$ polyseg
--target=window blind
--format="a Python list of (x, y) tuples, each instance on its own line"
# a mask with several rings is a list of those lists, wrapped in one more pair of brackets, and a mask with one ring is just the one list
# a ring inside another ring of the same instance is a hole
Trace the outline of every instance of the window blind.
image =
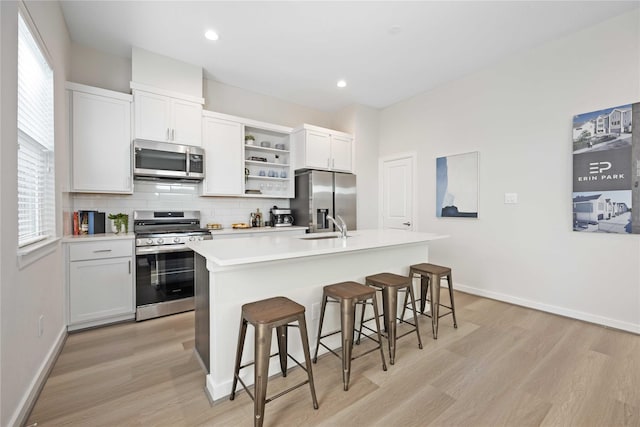
[(53, 103), (53, 72), (21, 14), (19, 14), (18, 55), (18, 106), (17, 110), (18, 144), (17, 168), (18, 172), (18, 243), (21, 247), (46, 238), (55, 234), (55, 193)]

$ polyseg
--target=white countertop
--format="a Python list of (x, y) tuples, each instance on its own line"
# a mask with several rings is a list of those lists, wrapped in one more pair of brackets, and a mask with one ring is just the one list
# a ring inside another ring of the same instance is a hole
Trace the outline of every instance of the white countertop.
[(121, 233), (117, 234), (113, 233), (107, 233), (79, 235), (67, 235), (63, 237), (62, 241), (63, 243), (91, 241), (110, 240), (132, 240), (135, 238), (135, 234), (132, 232), (128, 233)]
[(210, 230), (210, 232), (214, 238), (219, 235), (237, 235), (259, 233), (267, 233), (282, 232), (296, 230), (305, 230), (309, 227), (297, 226), (286, 226), (282, 227), (255, 227), (243, 229), (239, 229), (227, 228), (219, 230)]
[(329, 254), (400, 245), (419, 243), (445, 238), (449, 236), (432, 233), (415, 232), (398, 230), (377, 230), (358, 230), (350, 231), (347, 239), (338, 238), (328, 239), (312, 239), (316, 237), (338, 235), (338, 233), (323, 233), (307, 234), (300, 236), (280, 236), (275, 233), (252, 237), (233, 239), (226, 239), (192, 242), (188, 243), (189, 247), (209, 260), (221, 266), (229, 266)]

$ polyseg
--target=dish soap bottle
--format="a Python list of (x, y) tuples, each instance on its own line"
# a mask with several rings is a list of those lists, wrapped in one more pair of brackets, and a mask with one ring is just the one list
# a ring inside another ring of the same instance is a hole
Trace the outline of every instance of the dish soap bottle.
[(257, 227), (261, 227), (263, 226), (262, 217), (262, 213), (261, 213), (259, 208), (257, 208), (255, 216), (256, 216), (256, 221)]

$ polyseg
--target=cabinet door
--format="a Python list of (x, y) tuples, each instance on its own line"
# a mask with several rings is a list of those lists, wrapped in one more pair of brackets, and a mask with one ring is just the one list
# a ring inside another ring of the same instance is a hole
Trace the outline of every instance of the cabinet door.
[(331, 146), (331, 142), (330, 135), (311, 131), (306, 131), (305, 148), (305, 166), (311, 168), (328, 169), (330, 168)]
[(332, 159), (331, 168), (334, 170), (352, 172), (352, 141), (350, 138), (333, 136), (331, 140), (331, 149)]
[(172, 103), (172, 122), (170, 140), (175, 143), (180, 144), (200, 146), (202, 143), (202, 105), (197, 103), (178, 99), (174, 99)]
[(170, 141), (171, 113), (171, 99), (165, 96), (144, 92), (136, 91), (134, 94), (135, 116), (135, 138), (159, 141)]
[(72, 92), (72, 191), (83, 192), (132, 193), (131, 171), (131, 124), (131, 105), (128, 101), (102, 96), (80, 92)]
[(204, 117), (203, 122), (203, 147), (205, 151), (205, 179), (203, 185), (203, 195), (243, 195), (244, 168), (243, 170), (242, 124), (236, 122)]
[(98, 320), (117, 315), (134, 313), (132, 262), (132, 257), (116, 258), (69, 262), (69, 276), (70, 320), (71, 324)]

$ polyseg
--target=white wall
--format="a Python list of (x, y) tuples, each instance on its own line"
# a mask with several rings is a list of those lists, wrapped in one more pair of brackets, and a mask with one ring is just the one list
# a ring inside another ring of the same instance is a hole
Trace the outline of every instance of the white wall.
[(71, 81), (87, 85), (126, 93), (130, 93), (130, 84), (132, 77), (132, 68), (130, 59), (104, 53), (94, 49), (72, 41), (71, 48)]
[[(451, 266), (460, 289), (640, 333), (640, 237), (636, 235), (611, 235), (572, 232), (572, 163), (571, 140), (572, 118), (575, 114), (636, 102), (640, 99), (640, 14), (636, 11), (512, 57), (501, 63), (442, 87), (387, 108), (381, 113), (380, 156), (414, 150), (418, 153), (419, 221), (421, 230), (447, 234), (451, 237), (433, 245), (432, 262)], [(480, 193), (479, 220), (435, 218), (435, 157), (478, 150), (480, 154)], [(519, 204), (504, 205), (504, 192), (518, 192)]]
[(292, 127), (305, 123), (323, 127), (330, 127), (332, 123), (332, 113), (318, 110), (242, 89), (211, 80), (204, 79), (204, 87), (205, 109), (208, 110), (247, 118)]
[(378, 132), (380, 110), (360, 105), (353, 105), (334, 113), (331, 127), (352, 134), (354, 139), (353, 159), (357, 176), (357, 228), (362, 229), (377, 228), (378, 185), (378, 153), (379, 149)]
[[(0, 28), (2, 67), (0, 83), (0, 133), (2, 143), (0, 149), (0, 217), (1, 252), (0, 271), (0, 313), (1, 333), (0, 338), (1, 382), (0, 425), (9, 426), (22, 421), (35, 385), (42, 375), (56, 345), (60, 343), (65, 332), (63, 286), (63, 256), (59, 247), (52, 253), (21, 269), (17, 268), (17, 193), (16, 184), (17, 132), (16, 128), (17, 116), (16, 108), (17, 102), (17, 3), (13, 1), (1, 1), (0, 6), (2, 22)], [(26, 4), (53, 61), (54, 74), (56, 171), (57, 202), (58, 206), (64, 203), (60, 185), (66, 178), (68, 166), (64, 160), (67, 152), (66, 111), (64, 97), (64, 83), (68, 76), (70, 42), (59, 4), (55, 2), (30, 2)], [(44, 334), (38, 338), (38, 319), (40, 315), (44, 316)], [(62, 220), (59, 215), (56, 228), (60, 231)]]

